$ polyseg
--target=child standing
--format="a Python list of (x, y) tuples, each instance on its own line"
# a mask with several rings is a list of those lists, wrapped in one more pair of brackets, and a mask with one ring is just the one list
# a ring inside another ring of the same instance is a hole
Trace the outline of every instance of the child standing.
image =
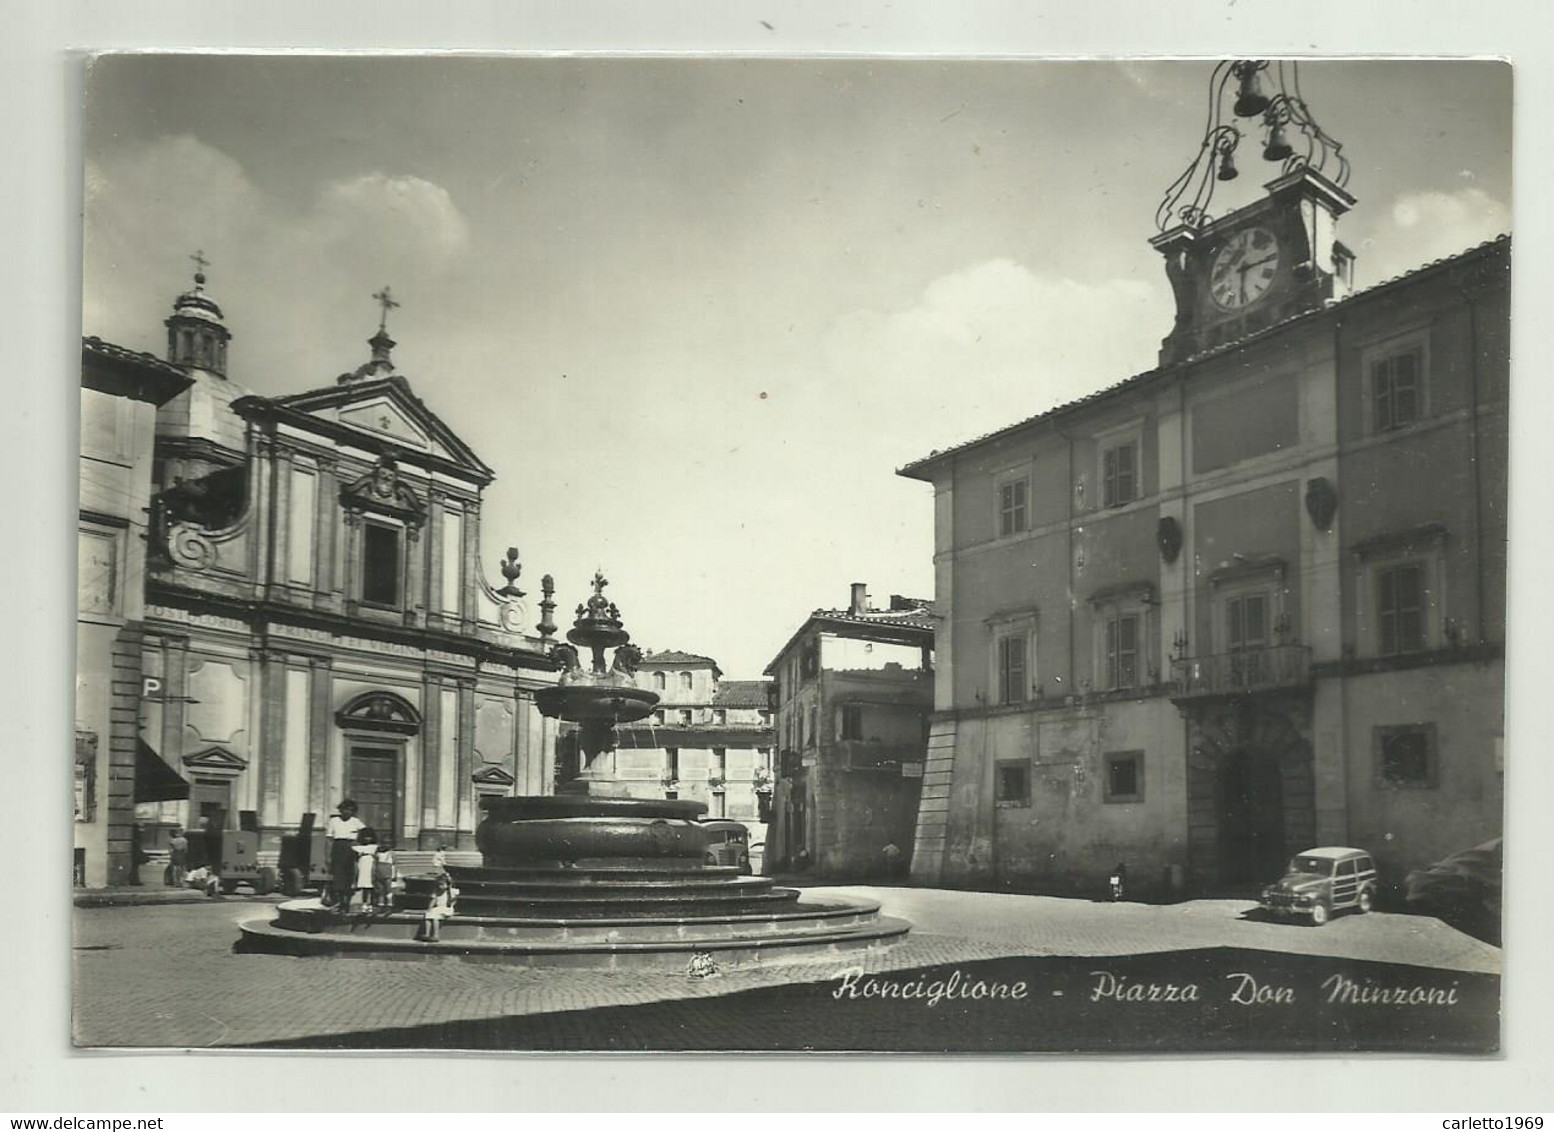
[(453, 915), (458, 894), (458, 889), (454, 888), (450, 877), (445, 873), (437, 877), (433, 894), (423, 914), (423, 924), (419, 940), (431, 942), (439, 941), (440, 921)]
[(377, 908), (384, 912), (392, 912), (394, 903), (393, 890), (397, 875), (397, 870), (394, 859), (392, 840), (386, 838), (380, 844), (374, 857), (373, 876), (374, 895)]
[(445, 844), (439, 843), (433, 855), (432, 862), (433, 871), (439, 875), (447, 875), (447, 861), (446, 848)]
[(357, 855), (356, 864), (355, 889), (361, 903), (360, 911), (364, 914), (371, 913), (374, 907), (374, 870), (376, 854), (378, 846), (375, 832), (371, 827), (365, 827), (359, 832), (354, 850)]

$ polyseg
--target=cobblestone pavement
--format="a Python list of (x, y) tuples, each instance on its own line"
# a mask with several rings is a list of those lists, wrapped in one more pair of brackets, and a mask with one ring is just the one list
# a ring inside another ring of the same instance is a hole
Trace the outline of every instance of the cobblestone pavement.
[(195, 905), (76, 909), (76, 985), (74, 1027), (77, 1044), (92, 1046), (239, 1046), (385, 1029), (707, 998), (785, 984), (831, 982), (843, 965), (883, 972), (1019, 956), (1113, 956), (1216, 947), (1349, 959), (1372, 959), (1457, 972), (1499, 973), (1499, 952), (1432, 919), (1381, 914), (1340, 917), (1322, 929), (1239, 919), (1252, 906), (1244, 902), (1200, 901), (1171, 906), (1115, 905), (1032, 896), (863, 887), (831, 890), (881, 900), (883, 912), (912, 920), (913, 932), (902, 944), (853, 957), (744, 969), (701, 980), (661, 971), (535, 970), (448, 958), (414, 961), (362, 958), (306, 959), (234, 951), (240, 921), (272, 914), (271, 904), (236, 898)]

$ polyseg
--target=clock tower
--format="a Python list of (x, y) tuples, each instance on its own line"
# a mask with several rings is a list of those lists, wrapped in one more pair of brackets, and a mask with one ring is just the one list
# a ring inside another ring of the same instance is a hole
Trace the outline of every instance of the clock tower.
[[(1356, 201), (1344, 188), (1348, 167), (1337, 143), (1317, 127), (1303, 101), (1285, 90), (1286, 65), (1295, 90), (1294, 64), (1274, 64), (1280, 93), (1266, 96), (1262, 84), (1272, 68), (1264, 61), (1240, 61), (1217, 66), (1211, 85), (1214, 109), (1198, 157), (1168, 190), (1156, 218), (1160, 231), (1150, 242), (1164, 256), (1176, 306), (1174, 327), (1161, 345), (1160, 364), (1169, 364), (1240, 338), (1345, 296), (1352, 286), (1353, 253), (1336, 238), (1337, 221)], [(1262, 157), (1283, 166), (1262, 197), (1216, 218), (1208, 212), (1216, 187), (1239, 176), (1233, 158), (1243, 135), (1234, 117), (1261, 119), (1266, 135)], [(1239, 89), (1232, 113), (1222, 116), (1218, 104), (1235, 79)], [(1292, 129), (1306, 145), (1302, 154), (1288, 141)]]

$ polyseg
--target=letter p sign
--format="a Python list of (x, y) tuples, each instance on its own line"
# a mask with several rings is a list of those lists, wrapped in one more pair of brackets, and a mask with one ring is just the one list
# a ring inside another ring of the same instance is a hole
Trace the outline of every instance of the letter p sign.
[(160, 698), (163, 688), (163, 683), (161, 678), (151, 676), (143, 677), (142, 699), (153, 700)]

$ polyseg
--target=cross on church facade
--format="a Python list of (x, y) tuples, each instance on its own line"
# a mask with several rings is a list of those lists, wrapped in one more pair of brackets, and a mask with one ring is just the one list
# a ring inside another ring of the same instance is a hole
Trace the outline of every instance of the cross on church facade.
[(209, 265), (209, 261), (204, 257), (202, 248), (189, 257), (196, 267), (196, 272), (197, 276), (203, 276), (205, 270)]
[(380, 317), (380, 331), (386, 332), (386, 321), (389, 311), (399, 307), (400, 303), (394, 299), (389, 286), (384, 286), (380, 291), (373, 294), (373, 299), (377, 301), (382, 309), (382, 313)]

